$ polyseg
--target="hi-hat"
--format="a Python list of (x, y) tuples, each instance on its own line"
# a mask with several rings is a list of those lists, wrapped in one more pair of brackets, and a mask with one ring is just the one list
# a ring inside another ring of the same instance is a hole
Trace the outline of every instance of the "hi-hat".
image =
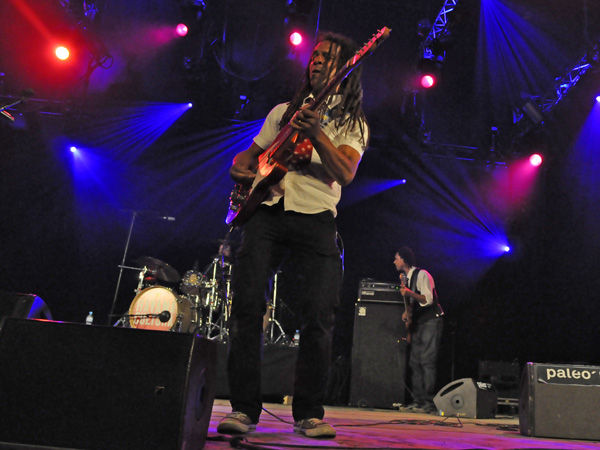
[(172, 267), (168, 264), (158, 259), (152, 257), (146, 256), (140, 256), (136, 261), (137, 265), (144, 266), (156, 275), (157, 278), (163, 281), (175, 283), (179, 281), (181, 277), (177, 270)]

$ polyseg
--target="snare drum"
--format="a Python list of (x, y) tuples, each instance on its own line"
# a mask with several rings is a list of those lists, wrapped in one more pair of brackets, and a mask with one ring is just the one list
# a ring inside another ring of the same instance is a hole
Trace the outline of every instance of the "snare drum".
[[(167, 288), (159, 286), (153, 286), (142, 290), (134, 299), (129, 310), (129, 319), (131, 327), (141, 329), (150, 330), (192, 332), (195, 326), (196, 321), (192, 312), (192, 302), (185, 298), (180, 297)], [(166, 311), (171, 314), (168, 320), (163, 323), (157, 316)]]

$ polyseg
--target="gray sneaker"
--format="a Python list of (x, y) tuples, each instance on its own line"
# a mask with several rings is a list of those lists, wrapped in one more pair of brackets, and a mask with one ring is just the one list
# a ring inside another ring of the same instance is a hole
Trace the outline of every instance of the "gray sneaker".
[(256, 424), (252, 423), (250, 418), (245, 414), (241, 412), (233, 412), (226, 415), (219, 423), (217, 427), (217, 432), (224, 434), (245, 434), (252, 431), (256, 430)]
[(313, 418), (309, 419), (306, 419), (299, 421), (294, 424), (294, 432), (313, 438), (332, 438), (336, 437), (336, 432), (334, 428), (329, 424), (319, 419)]
[(404, 406), (400, 406), (399, 409), (400, 412), (419, 412), (418, 410), (422, 409), (422, 408), (419, 404), (415, 403), (411, 403), (411, 404)]

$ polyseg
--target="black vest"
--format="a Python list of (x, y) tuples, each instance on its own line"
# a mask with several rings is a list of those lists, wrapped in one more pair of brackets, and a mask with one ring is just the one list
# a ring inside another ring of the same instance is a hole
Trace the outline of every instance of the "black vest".
[[(433, 287), (433, 302), (431, 305), (421, 306), (417, 300), (413, 299), (412, 320), (414, 324), (418, 324), (423, 323), (436, 317), (441, 317), (444, 313), (439, 303), (436, 289)], [(410, 290), (418, 294), (422, 293), (416, 288), (418, 275), (421, 269), (419, 268), (415, 268), (410, 279)]]

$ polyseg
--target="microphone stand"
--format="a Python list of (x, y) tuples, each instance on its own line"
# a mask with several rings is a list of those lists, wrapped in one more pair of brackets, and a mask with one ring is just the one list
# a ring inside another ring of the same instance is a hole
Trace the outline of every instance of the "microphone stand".
[(127, 256), (128, 251), (133, 228), (138, 212), (133, 210), (129, 229), (124, 252), (120, 268), (116, 287), (113, 299), (112, 304), (108, 318), (107, 325), (110, 327), (111, 317), (113, 317), (119, 290), (123, 272), (123, 268), (125, 267), (125, 263)]

